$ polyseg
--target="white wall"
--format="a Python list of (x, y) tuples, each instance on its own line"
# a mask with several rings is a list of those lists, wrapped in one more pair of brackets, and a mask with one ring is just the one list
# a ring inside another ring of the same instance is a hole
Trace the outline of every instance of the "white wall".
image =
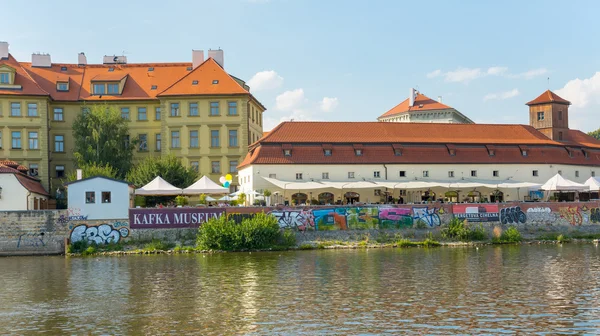
[(0, 201), (0, 210), (28, 210), (28, 190), (24, 188), (13, 174), (0, 174), (0, 186), (2, 190)]
[[(88, 216), (88, 219), (117, 219), (128, 218), (128, 211), (130, 203), (130, 189), (127, 184), (102, 178), (92, 178), (94, 179), (84, 180), (68, 185), (68, 208), (79, 212), (83, 216)], [(87, 205), (85, 196), (86, 192), (95, 192), (95, 203)], [(102, 203), (102, 192), (111, 192), (111, 203)]]

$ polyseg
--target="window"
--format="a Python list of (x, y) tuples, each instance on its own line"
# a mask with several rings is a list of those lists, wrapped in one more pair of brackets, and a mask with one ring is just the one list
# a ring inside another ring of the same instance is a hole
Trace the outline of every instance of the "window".
[(563, 132), (561, 131), (559, 132), (558, 133), (558, 140), (561, 141), (563, 140)]
[(172, 131), (171, 134), (171, 148), (180, 148), (180, 132), (178, 131)]
[(327, 172), (323, 172), (322, 175), (322, 179), (329, 179), (329, 173)]
[(38, 132), (30, 132), (28, 133), (29, 143), (29, 149), (39, 149), (38, 134)]
[(124, 140), (124, 146), (125, 148), (129, 148), (130, 142), (130, 137), (129, 135), (125, 135)]
[(237, 171), (238, 161), (236, 160), (232, 160), (230, 161), (229, 162), (229, 173), (236, 173)]
[(192, 83), (192, 85), (198, 85), (198, 80), (193, 80)]
[(39, 168), (38, 164), (30, 164), (29, 167), (29, 175), (32, 176), (38, 176)]
[(324, 151), (324, 155), (327, 156), (331, 156), (332, 154), (332, 150), (330, 149), (325, 149)]
[(170, 113), (171, 117), (176, 117), (180, 116), (180, 114), (179, 103), (171, 103), (170, 106)]
[(26, 106), (28, 106), (28, 110), (27, 115), (30, 117), (37, 117), (38, 115), (38, 108), (36, 103), (30, 103)]
[(214, 80), (213, 79), (212, 84), (218, 84), (219, 82), (219, 80)]
[(269, 174), (269, 178), (274, 178), (272, 179), (276, 178), (276, 174)]
[(189, 106), (189, 116), (197, 116), (199, 115), (198, 108), (198, 103), (190, 103)]
[(158, 133), (155, 135), (155, 139), (156, 151), (161, 151), (161, 135), (162, 134)]
[(149, 67), (148, 70), (150, 72), (154, 71), (154, 67)]
[(129, 107), (122, 107), (121, 110), (121, 117), (124, 119), (129, 120), (129, 111), (130, 113)]
[(96, 95), (100, 95), (105, 94), (105, 85), (103, 84), (94, 84), (93, 87), (93, 93)]
[(358, 156), (362, 156), (363, 152), (362, 153), (362, 149), (355, 149), (355, 155)]
[(422, 174), (423, 177), (429, 177), (429, 172), (427, 171), (423, 171)]
[(237, 147), (238, 145), (238, 131), (236, 130), (229, 130), (229, 147)]
[(191, 168), (195, 171), (198, 172), (199, 170), (199, 161), (191, 161), (190, 164)]
[(219, 103), (217, 102), (210, 102), (210, 114), (211, 116), (215, 116), (219, 115)]
[(191, 71), (193, 68), (194, 67), (190, 66), (186, 68), (187, 71)]
[(161, 120), (161, 109), (160, 107), (156, 107), (155, 110), (155, 120)]
[(455, 156), (456, 154), (456, 150), (454, 149), (449, 149), (449, 155), (451, 156)]
[(498, 170), (494, 170), (493, 173), (493, 177), (499, 177), (499, 171)]
[(527, 150), (522, 150), (522, 156), (526, 157), (527, 155), (528, 157), (528, 153)]
[(296, 180), (302, 180), (303, 178), (303, 173), (296, 173)]
[(108, 192), (104, 191), (101, 193), (102, 199), (102, 203), (111, 203), (111, 192)]
[(216, 148), (216, 147), (220, 147), (219, 134), (219, 130), (211, 130), (211, 147)]
[(237, 102), (228, 102), (228, 115), (233, 115), (231, 116), (238, 115), (237, 108)]
[(402, 156), (402, 150), (400, 149), (394, 149), (394, 155), (397, 156)]
[(0, 73), (0, 84), (9, 84), (9, 77), (10, 77), (9, 73)]
[(560, 120), (564, 119), (562, 117), (562, 110), (559, 110), (558, 113), (558, 119)]
[(141, 151), (146, 151), (148, 150), (147, 141), (147, 134), (139, 134), (138, 137), (139, 141), (138, 150)]
[(68, 83), (64, 82), (58, 82), (57, 85), (57, 91), (69, 91), (69, 88)]
[(456, 175), (454, 175), (454, 171), (448, 171), (448, 177), (452, 178)]
[(56, 177), (59, 178), (61, 178), (65, 176), (65, 166), (63, 165), (59, 165), (55, 166)]
[(291, 153), (291, 149), (284, 149), (284, 156), (289, 156), (293, 155)]
[(213, 174), (220, 173), (221, 171), (220, 165), (220, 161), (212, 161), (211, 164), (211, 171)]
[(113, 72), (114, 71), (114, 67), (113, 69), (112, 67), (108, 69), (109, 72)]
[(190, 147), (193, 148), (198, 148), (199, 146), (198, 132), (197, 130), (194, 130), (190, 131)]
[(578, 178), (579, 176), (579, 171), (575, 171), (575, 177)]
[(63, 121), (64, 119), (63, 108), (54, 108), (54, 113), (53, 120), (56, 121)]
[(495, 156), (495, 150), (493, 149), (489, 149), (488, 152), (489, 156)]
[(545, 113), (543, 112), (537, 112), (537, 120), (539, 121), (543, 121), (544, 119)]
[(471, 174), (470, 172), (471, 177), (477, 177), (477, 171), (475, 170), (471, 170)]
[(119, 84), (113, 83), (109, 84), (108, 83), (107, 88), (108, 94), (112, 94), (114, 95), (119, 94)]
[(355, 173), (353, 172), (348, 172), (348, 178), (351, 179), (355, 178)]
[(17, 102), (18, 103), (11, 103), (11, 116), (16, 117), (20, 117), (21, 115), (21, 104)]
[(21, 149), (21, 132), (19, 131), (13, 131), (12, 134), (12, 148), (15, 149)]
[(147, 120), (147, 109), (144, 107), (138, 107), (138, 120)]
[(91, 191), (87, 191), (89, 192), (85, 192), (86, 205), (87, 204), (94, 204), (95, 202), (95, 192)]
[(380, 171), (374, 171), (373, 173), (373, 177), (376, 178), (380, 178)]
[(151, 90), (157, 90), (157, 85), (151, 85)]
[(538, 170), (533, 170), (532, 172), (532, 176), (537, 177), (539, 176), (539, 174)]
[(406, 171), (399, 171), (399, 177), (406, 177)]

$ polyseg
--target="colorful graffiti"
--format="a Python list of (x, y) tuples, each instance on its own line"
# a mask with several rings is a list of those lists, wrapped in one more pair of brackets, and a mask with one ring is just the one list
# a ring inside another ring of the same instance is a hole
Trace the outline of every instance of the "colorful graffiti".
[(441, 226), (441, 221), (438, 213), (439, 209), (426, 207), (415, 207), (411, 210), (413, 210), (413, 218), (416, 223), (420, 221), (424, 223), (429, 227)]
[(583, 219), (582, 215), (578, 206), (568, 206), (566, 207), (560, 207), (559, 210), (559, 214), (560, 218), (562, 218), (568, 221), (572, 226), (582, 225), (583, 221)]
[(310, 210), (276, 210), (269, 213), (270, 214), (277, 218), (280, 227), (283, 228), (296, 229), (300, 231), (306, 231), (304, 230), (314, 229), (314, 221)]
[(123, 238), (129, 236), (129, 230), (126, 226), (122, 226), (119, 228), (109, 224), (102, 224), (95, 226), (89, 226), (86, 224), (81, 224), (74, 227), (70, 235), (70, 241), (73, 243), (81, 241), (85, 241), (89, 243), (102, 244), (117, 243)]
[(412, 227), (413, 223), (413, 216), (410, 208), (380, 208), (379, 210), (380, 228), (387, 229), (392, 229), (401, 228)]
[(463, 219), (466, 219), (471, 222), (482, 222), (499, 221), (499, 208), (497, 204), (453, 204), (452, 211), (455, 217)]
[(552, 222), (556, 220), (556, 217), (549, 207), (533, 207), (526, 210), (526, 220), (530, 222)]
[(590, 211), (590, 216), (589, 221), (592, 223), (600, 223), (600, 208), (592, 208), (588, 211)]
[(526, 222), (527, 218), (526, 214), (525, 214), (518, 205), (514, 207), (510, 207), (501, 209), (499, 214), (501, 223), (504, 224), (519, 224), (519, 223), (523, 224)]

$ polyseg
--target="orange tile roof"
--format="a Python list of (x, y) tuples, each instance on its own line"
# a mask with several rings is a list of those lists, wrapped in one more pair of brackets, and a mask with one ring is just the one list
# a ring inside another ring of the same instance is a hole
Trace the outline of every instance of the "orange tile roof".
[(14, 85), (21, 85), (22, 89), (0, 89), (0, 95), (25, 95), (46, 96), (50, 94), (41, 88), (40, 86), (19, 63), (10, 53), (8, 59), (0, 59), (0, 65), (6, 65), (11, 67), (15, 69), (15, 78)]
[(568, 101), (562, 98), (551, 91), (547, 90), (539, 96), (533, 100), (527, 103), (526, 105), (533, 105), (549, 103), (554, 103), (565, 104), (569, 105), (572, 104)]
[(398, 123), (376, 122), (297, 122), (282, 122), (258, 142), (265, 143), (401, 143), (489, 144), (537, 144), (560, 145), (560, 143), (551, 140), (532, 127), (527, 125), (491, 124), (450, 124), (428, 123)]
[[(31, 177), (16, 169), (0, 163), (0, 174), (13, 174), (17, 179), (23, 187), (32, 192), (37, 193), (43, 195), (49, 195), (42, 185), (39, 179)], [(4, 162), (12, 162), (14, 161), (5, 160)]]
[(420, 93), (418, 93), (413, 106), (409, 106), (409, 98), (408, 98), (385, 113), (378, 118), (382, 118), (387, 117), (406, 112), (416, 112), (421, 111), (432, 110), (451, 109), (451, 107), (441, 103), (426, 96)]
[(566, 138), (569, 140), (568, 144), (578, 145), (582, 145), (588, 147), (596, 148), (600, 148), (600, 141), (593, 137), (581, 131), (577, 130), (568, 130), (568, 134)]
[(92, 78), (91, 77), (91, 81), (120, 81), (128, 75), (129, 74), (120, 71), (116, 72), (112, 71), (114, 72), (102, 73), (97, 75)]
[[(65, 101), (77, 101), (79, 98), (79, 93), (81, 88), (81, 84), (83, 76), (84, 68), (68, 64), (53, 64), (50, 68), (36, 67), (32, 67), (30, 63), (26, 63), (22, 62), (21, 64), (27, 71), (33, 80), (41, 86), (44, 91), (48, 92), (54, 100)], [(69, 86), (69, 91), (57, 91), (57, 82), (64, 82), (68, 80)], [(64, 66), (67, 71), (60, 71)]]
[(224, 70), (214, 59), (210, 58), (165, 90), (160, 93), (159, 96), (197, 95), (210, 95), (233, 94), (249, 94), (242, 86), (228, 74)]

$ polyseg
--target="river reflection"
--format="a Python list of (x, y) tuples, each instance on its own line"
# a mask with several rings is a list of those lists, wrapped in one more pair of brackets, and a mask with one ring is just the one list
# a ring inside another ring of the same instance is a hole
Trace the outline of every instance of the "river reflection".
[(539, 332), (574, 334), (600, 333), (600, 273), (599, 248), (593, 245), (566, 244), (542, 246), (513, 246), (469, 248), (339, 250), (199, 255), (107, 257), (93, 258), (25, 257), (0, 259), (0, 330), (2, 334), (31, 334), (41, 332), (48, 334), (189, 334), (216, 335), (245, 334), (466, 334), (531, 333)]

